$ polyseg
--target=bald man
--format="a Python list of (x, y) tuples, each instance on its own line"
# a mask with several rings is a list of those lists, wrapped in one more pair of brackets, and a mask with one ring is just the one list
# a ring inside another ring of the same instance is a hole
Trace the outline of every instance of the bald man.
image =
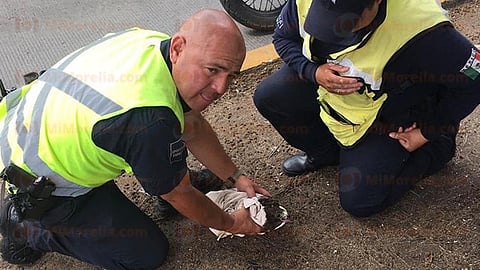
[[(47, 252), (58, 252), (107, 269), (153, 269), (159, 267), (166, 259), (169, 247), (166, 237), (154, 222), (121, 193), (112, 179), (124, 172), (132, 172), (148, 194), (161, 197), (188, 218), (204, 226), (226, 231), (251, 235), (261, 232), (262, 228), (253, 222), (245, 208), (230, 215), (224, 212), (193, 186), (186, 162), (187, 149), (202, 163), (229, 186), (254, 196), (256, 192), (269, 196), (267, 191), (240, 172), (224, 150), (211, 127), (201, 115), (201, 111), (224, 94), (231, 80), (238, 75), (245, 56), (244, 40), (236, 25), (226, 13), (215, 10), (202, 10), (190, 17), (176, 34), (171, 37), (158, 32), (135, 28), (119, 33), (110, 34), (70, 54), (45, 72), (39, 79), (24, 87), (18, 98), (4, 98), (7, 114), (0, 116), (0, 126), (13, 134), (12, 140), (2, 140), (0, 146), (4, 168), (13, 168), (8, 164), (15, 164), (34, 178), (45, 176), (57, 187), (47, 199), (49, 208), (24, 210), (19, 208), (15, 194), (7, 197), (1, 219), (3, 259), (13, 264), (32, 264)], [(9, 146), (9, 141), (25, 141), (21, 153), (16, 153), (15, 146)], [(14, 177), (3, 177), (12, 184), (16, 182)], [(31, 129), (16, 129), (19, 123)], [(18, 115), (32, 115), (24, 118)]]

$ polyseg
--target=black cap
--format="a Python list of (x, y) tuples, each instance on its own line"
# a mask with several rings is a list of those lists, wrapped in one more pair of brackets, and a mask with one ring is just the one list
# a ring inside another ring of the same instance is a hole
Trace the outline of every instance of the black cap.
[(304, 27), (306, 32), (313, 36), (315, 38), (326, 43), (342, 45), (350, 45), (355, 35), (352, 31), (364, 10), (372, 0), (313, 0), (310, 8), (307, 14)]

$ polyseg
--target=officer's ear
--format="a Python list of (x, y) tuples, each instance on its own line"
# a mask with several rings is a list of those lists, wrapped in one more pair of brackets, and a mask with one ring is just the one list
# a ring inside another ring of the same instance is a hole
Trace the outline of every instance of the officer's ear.
[(175, 64), (178, 60), (179, 56), (184, 52), (186, 44), (186, 40), (184, 36), (182, 35), (177, 34), (172, 37), (170, 47), (170, 59), (173, 64)]

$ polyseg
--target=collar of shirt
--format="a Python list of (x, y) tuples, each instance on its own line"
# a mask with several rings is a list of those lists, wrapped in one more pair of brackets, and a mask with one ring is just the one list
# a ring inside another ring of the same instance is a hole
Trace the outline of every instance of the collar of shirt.
[[(160, 50), (170, 72), (171, 74), (172, 72), (172, 64), (170, 60), (169, 50), (170, 48), (170, 43), (171, 39), (167, 39), (167, 40), (162, 41), (160, 45)], [(180, 100), (182, 107), (184, 113), (190, 111), (191, 109), (178, 92), (178, 89), (177, 92), (178, 95), (177, 95)]]

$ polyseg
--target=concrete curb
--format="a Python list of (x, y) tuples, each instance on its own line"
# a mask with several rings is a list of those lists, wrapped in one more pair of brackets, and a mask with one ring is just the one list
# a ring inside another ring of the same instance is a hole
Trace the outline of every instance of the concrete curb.
[(257, 66), (262, 64), (263, 63), (272, 61), (279, 58), (279, 57), (274, 48), (273, 44), (270, 44), (247, 52), (245, 60), (242, 66), (241, 71), (243, 71)]

